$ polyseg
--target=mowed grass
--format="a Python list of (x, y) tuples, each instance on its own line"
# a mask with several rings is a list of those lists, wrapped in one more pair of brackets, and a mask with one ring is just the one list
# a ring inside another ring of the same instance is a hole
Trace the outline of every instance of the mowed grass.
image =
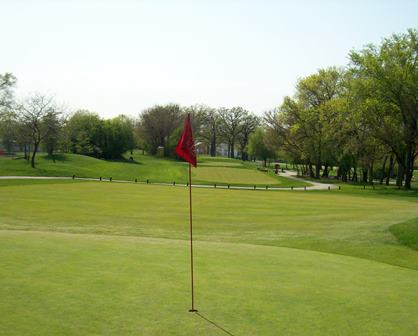
[[(247, 185), (251, 184), (258, 185), (280, 185), (277, 177), (270, 176), (265, 173), (254, 170), (214, 166), (204, 166), (193, 170), (193, 179), (200, 182), (206, 182), (211, 183), (216, 182), (220, 184)], [(297, 186), (301, 184), (299, 181), (287, 181), (283, 185), (291, 184)]]
[[(184, 241), (161, 239), (27, 232), (3, 231), (1, 235), (0, 254), (3, 266), (0, 270), (0, 292), (2, 300), (0, 307), (0, 333), (8, 335), (224, 335), (226, 333), (197, 315), (189, 313), (190, 303), (188, 257), (188, 244)], [(360, 259), (294, 249), (237, 244), (196, 242), (196, 303), (201, 315), (234, 335), (414, 335), (418, 326), (416, 315), (418, 308), (418, 272)]]
[[(21, 158), (0, 157), (0, 176), (73, 176), (89, 178), (109, 178), (132, 181), (136, 180), (141, 181), (175, 183), (188, 183), (188, 168), (187, 163), (167, 158), (160, 158), (149, 155), (144, 155), (139, 151), (135, 151), (132, 155), (133, 160), (130, 160), (131, 154), (127, 153), (123, 160), (116, 161), (102, 160), (86, 156), (73, 154), (58, 154), (50, 157), (45, 154), (39, 154), (37, 158), (37, 164), (35, 169), (31, 168), (29, 162)], [(193, 168), (193, 184), (206, 184), (265, 185), (287, 187), (292, 186), (296, 187), (310, 184), (302, 181), (296, 181), (257, 170), (257, 164), (226, 158), (213, 158), (202, 155), (199, 159), (198, 168)]]
[(137, 179), (143, 181), (147, 179), (160, 182), (173, 181), (186, 181), (187, 177), (187, 171), (186, 166), (174, 160), (164, 159), (148, 155), (143, 155), (135, 151), (134, 158), (134, 162), (129, 160), (130, 154), (126, 154), (126, 160), (116, 161), (102, 160), (83, 155), (71, 154), (60, 154), (54, 155), (55, 161), (50, 157), (45, 154), (39, 154), (37, 158), (37, 164), (35, 169), (31, 168), (29, 162), (22, 159), (0, 158), (0, 175), (7, 176), (19, 175), (38, 176), (70, 176), (75, 175), (79, 177), (99, 178), (99, 177), (116, 179), (133, 180)]
[[(394, 224), (413, 220), (418, 214), (418, 199), (405, 193), (379, 194), (370, 191), (282, 192), (194, 189), (194, 218), (197, 307), (203, 316), (234, 335), (415, 335), (418, 325), (418, 251), (404, 246), (390, 231)], [(222, 330), (197, 315), (190, 314), (188, 222), (187, 188), (101, 182), (43, 181), (0, 181), (0, 202), (2, 209), (0, 220), (0, 256), (2, 263), (0, 270), (0, 334), (17, 335), (61, 334), (66, 335), (94, 334), (127, 335), (225, 335)]]

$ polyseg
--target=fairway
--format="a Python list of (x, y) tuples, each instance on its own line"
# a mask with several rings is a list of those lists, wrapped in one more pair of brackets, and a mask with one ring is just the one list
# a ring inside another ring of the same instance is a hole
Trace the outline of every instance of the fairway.
[[(12, 181), (0, 181), (0, 201), (3, 207), (0, 222), (0, 257), (4, 266), (0, 271), (0, 295), (3, 300), (0, 310), (0, 334), (17, 335), (57, 334), (224, 335), (220, 327), (235, 335), (333, 335), (338, 328), (338, 335), (414, 335), (418, 322), (415, 313), (418, 309), (418, 251), (402, 245), (389, 230), (394, 224), (411, 222), (418, 214), (418, 200), (403, 193), (398, 196), (364, 192), (281, 192), (194, 189), (195, 214), (197, 306), (203, 317), (187, 313), (190, 304), (187, 205), (187, 188), (101, 182), (45, 181)], [(202, 318), (213, 321), (218, 327)]]
[[(251, 184), (249, 183), (258, 184), (271, 185), (278, 184), (276, 179), (265, 174), (255, 170), (251, 170), (235, 168), (213, 167), (198, 167), (200, 168), (193, 171), (193, 176), (194, 180), (211, 182), (215, 181), (219, 183), (229, 184)], [(298, 184), (297, 180), (294, 184)]]
[[(188, 171), (186, 163), (168, 158), (161, 158), (143, 154), (139, 151), (134, 151), (133, 155), (126, 153), (123, 159), (117, 160), (103, 160), (87, 156), (74, 154), (57, 154), (51, 157), (45, 154), (39, 154), (37, 168), (31, 168), (29, 162), (18, 156), (14, 158), (0, 156), (0, 176), (73, 176), (98, 179), (100, 177), (131, 181), (137, 180), (143, 182), (147, 180), (152, 183), (162, 182), (167, 183), (181, 183), (185, 184), (188, 180)], [(212, 184), (255, 185), (266, 185), (284, 187), (293, 187), (309, 186), (308, 181), (297, 181), (273, 174), (257, 170), (257, 164), (250, 162), (244, 162), (234, 159), (200, 156), (197, 169), (193, 169), (193, 184)]]

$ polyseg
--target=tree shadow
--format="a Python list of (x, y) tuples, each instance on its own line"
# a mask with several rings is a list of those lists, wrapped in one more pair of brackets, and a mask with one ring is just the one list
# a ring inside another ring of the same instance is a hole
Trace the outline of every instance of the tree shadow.
[(41, 158), (45, 160), (52, 161), (57, 161), (62, 162), (69, 161), (68, 157), (64, 154), (59, 154), (55, 153), (55, 154), (43, 156)]
[(195, 314), (207, 322), (211, 324), (218, 329), (228, 335), (233, 336), (235, 335), (231, 333), (231, 332), (227, 330), (218, 324), (211, 320), (210, 320), (200, 313), (199, 312), (195, 312)]
[(122, 157), (118, 158), (112, 159), (105, 159), (105, 161), (114, 162), (122, 163), (126, 163), (133, 164), (141, 165), (144, 163), (139, 162), (132, 158), (133, 159)]

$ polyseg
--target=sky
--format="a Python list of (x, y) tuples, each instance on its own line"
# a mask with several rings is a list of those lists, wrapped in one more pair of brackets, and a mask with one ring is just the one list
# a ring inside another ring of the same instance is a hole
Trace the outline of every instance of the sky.
[(11, 72), (18, 78), (16, 95), (21, 99), (37, 92), (54, 96), (55, 100), (70, 110), (87, 109), (108, 118), (122, 114), (137, 116), (143, 110), (156, 104), (177, 103), (181, 105), (204, 104), (214, 107), (228, 107), (239, 106), (258, 114), (280, 105), (284, 96), (293, 95), (297, 80), (325, 67), (348, 65), (347, 54), (353, 49), (359, 50), (369, 43), (379, 44), (383, 38), (395, 33), (403, 33), (409, 28), (418, 28), (418, 1), (336, 1), (254, 1), (215, 0), (173, 1), (153, 0), (148, 1), (40, 0), (0, 0), (1, 27), (0, 32), (0, 73)]

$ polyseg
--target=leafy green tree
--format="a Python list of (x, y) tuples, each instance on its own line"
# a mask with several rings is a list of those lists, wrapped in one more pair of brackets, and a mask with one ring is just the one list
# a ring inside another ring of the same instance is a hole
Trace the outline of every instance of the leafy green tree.
[(102, 153), (103, 133), (103, 125), (102, 121), (98, 115), (87, 110), (77, 110), (68, 120), (65, 127), (65, 131), (71, 152), (75, 153), (97, 157), (101, 157)]
[(240, 148), (241, 154), (241, 160), (246, 161), (249, 159), (248, 154), (248, 144), (250, 135), (253, 133), (260, 124), (260, 118), (252, 113), (246, 113), (242, 119), (240, 127), (240, 132), (238, 135), (238, 140)]
[(18, 135), (17, 130), (18, 124), (17, 117), (14, 111), (9, 110), (5, 110), (4, 112), (0, 114), (0, 138), (3, 145), (8, 153), (12, 153), (13, 147), (17, 142)]
[(274, 152), (271, 151), (266, 144), (266, 132), (263, 128), (259, 127), (249, 136), (248, 151), (249, 154), (257, 159), (263, 160), (264, 168), (267, 164), (267, 160), (274, 157)]
[(123, 153), (134, 148), (135, 145), (134, 140), (133, 125), (131, 120), (125, 116), (122, 115), (115, 118), (108, 120), (103, 120), (103, 141), (101, 145), (102, 155), (105, 159), (117, 159), (121, 157)]
[(63, 120), (58, 114), (54, 113), (48, 113), (43, 120), (44, 126), (46, 129), (46, 134), (42, 142), (42, 145), (50, 157), (54, 152), (57, 148), (62, 134)]
[(0, 139), (5, 147), (7, 152), (11, 152), (13, 147), (17, 140), (17, 134), (16, 130), (17, 126), (17, 117), (13, 107), (14, 103), (13, 89), (16, 83), (16, 78), (10, 73), (6, 73), (4, 74), (0, 74)]
[(0, 114), (1, 114), (6, 111), (10, 111), (14, 102), (13, 89), (16, 83), (16, 78), (13, 74), (9, 73), (3, 73), (5, 74), (0, 74)]
[(380, 46), (371, 45), (360, 51), (354, 51), (350, 52), (351, 68), (355, 81), (353, 81), (353, 89), (356, 93), (355, 97), (359, 102), (364, 121), (368, 126), (371, 135), (390, 148), (396, 157), (399, 169), (405, 177), (405, 188), (410, 190), (414, 167), (414, 161), (418, 153), (417, 147), (418, 93), (417, 87), (418, 79), (418, 31), (410, 29), (404, 34), (395, 34), (384, 40)]

